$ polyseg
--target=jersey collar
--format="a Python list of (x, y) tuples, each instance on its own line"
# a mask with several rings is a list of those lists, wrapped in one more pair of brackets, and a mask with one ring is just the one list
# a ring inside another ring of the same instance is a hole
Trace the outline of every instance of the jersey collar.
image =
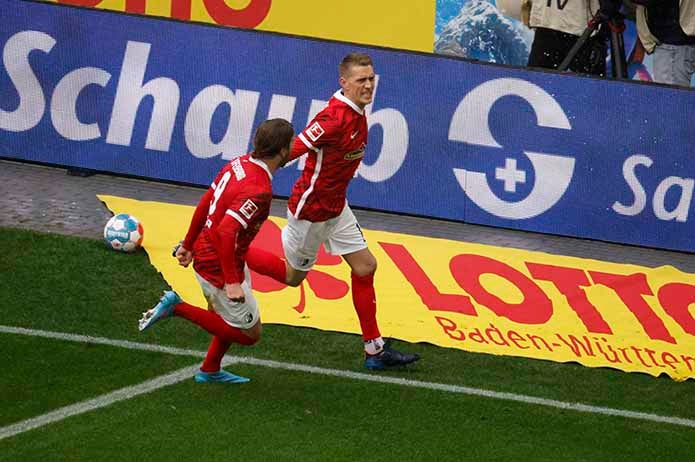
[(254, 158), (251, 156), (249, 156), (249, 161), (257, 165), (265, 170), (271, 180), (273, 180), (273, 176), (265, 162), (259, 160)]
[(341, 101), (349, 106), (359, 114), (363, 116), (364, 110), (358, 106), (348, 98), (347, 97), (343, 95), (342, 90), (339, 90), (335, 92), (333, 96), (337, 99)]

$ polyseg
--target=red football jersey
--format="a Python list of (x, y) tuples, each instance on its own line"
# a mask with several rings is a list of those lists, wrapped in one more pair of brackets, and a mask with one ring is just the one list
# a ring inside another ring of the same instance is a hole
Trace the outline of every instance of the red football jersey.
[[(272, 175), (264, 162), (254, 159), (248, 154), (234, 159), (222, 168), (198, 205), (183, 246), (194, 251), (194, 270), (216, 287), (223, 288), (225, 282), (240, 282), (244, 280), (244, 272), (245, 256), (249, 246), (263, 223), (268, 218), (272, 196)], [(228, 255), (224, 254), (220, 239), (230, 237), (236, 240), (234, 250)]]
[(294, 186), (288, 202), (288, 208), (296, 218), (315, 222), (324, 221), (339, 215), (345, 205), (347, 188), (357, 169), (365, 152), (367, 137), (367, 120), (364, 111), (338, 91), (333, 96), (325, 107), (296, 138), (290, 156), (291, 160), (308, 152), (304, 170)]

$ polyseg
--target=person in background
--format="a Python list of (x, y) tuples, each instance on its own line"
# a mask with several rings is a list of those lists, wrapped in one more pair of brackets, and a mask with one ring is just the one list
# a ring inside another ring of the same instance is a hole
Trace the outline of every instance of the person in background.
[[(528, 24), (535, 32), (527, 64), (530, 67), (557, 69), (568, 54), (575, 43), (586, 29), (590, 21), (602, 6), (599, 0), (532, 0)], [(606, 37), (596, 30), (580, 50), (569, 66), (569, 71), (600, 76), (605, 76), (606, 70), (606, 54), (607, 50)]]
[(637, 6), (636, 16), (637, 28), (640, 39), (647, 52), (653, 55), (653, 78), (655, 82), (681, 86), (690, 86), (695, 70), (695, 0), (632, 0)]

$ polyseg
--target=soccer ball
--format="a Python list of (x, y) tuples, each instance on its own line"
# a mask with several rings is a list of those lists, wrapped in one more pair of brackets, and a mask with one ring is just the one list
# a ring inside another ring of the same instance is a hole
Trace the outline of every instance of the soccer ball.
[(142, 243), (144, 234), (144, 230), (142, 225), (138, 219), (128, 214), (118, 214), (109, 219), (104, 228), (104, 239), (107, 245), (116, 250), (126, 252), (132, 252), (138, 249)]

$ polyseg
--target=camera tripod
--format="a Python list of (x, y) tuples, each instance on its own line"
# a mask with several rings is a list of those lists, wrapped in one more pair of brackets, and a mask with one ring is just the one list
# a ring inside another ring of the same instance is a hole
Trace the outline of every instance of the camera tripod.
[(609, 39), (610, 41), (611, 65), (612, 79), (628, 79), (627, 66), (623, 35), (625, 29), (624, 18), (620, 13), (609, 16), (603, 13), (600, 9), (596, 14), (589, 22), (587, 27), (568, 53), (557, 69), (563, 71), (567, 70), (570, 64), (593, 33), (597, 29), (599, 34), (604, 34), (606, 30), (610, 31)]

